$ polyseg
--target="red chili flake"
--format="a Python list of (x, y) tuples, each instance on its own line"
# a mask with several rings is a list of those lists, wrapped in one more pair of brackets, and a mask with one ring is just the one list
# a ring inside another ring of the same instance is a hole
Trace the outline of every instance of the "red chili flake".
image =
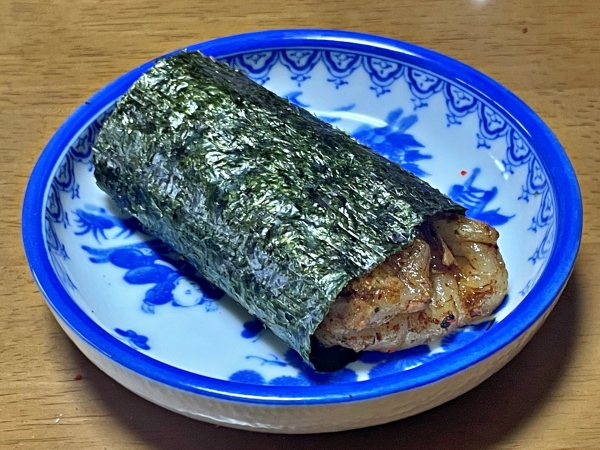
[(77, 374), (74, 378), (74, 380), (80, 380), (84, 377), (80, 374)]
[(395, 331), (398, 331), (400, 327), (400, 325), (399, 324), (395, 324), (393, 327), (394, 332)]
[(524, 34), (528, 32), (528, 28), (526, 27), (525, 26), (522, 30), (523, 35)]
[(467, 173), (467, 171), (465, 170), (461, 170), (460, 172), (461, 176), (465, 176)]
[(376, 333), (376, 338), (379, 342), (382, 338), (381, 333), (377, 332)]

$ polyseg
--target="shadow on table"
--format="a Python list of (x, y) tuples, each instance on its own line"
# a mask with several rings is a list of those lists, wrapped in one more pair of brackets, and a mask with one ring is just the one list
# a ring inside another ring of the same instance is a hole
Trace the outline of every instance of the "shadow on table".
[(73, 357), (81, 360), (75, 362), (86, 371), (86, 383), (105, 403), (112, 415), (149, 447), (161, 449), (269, 449), (273, 448), (314, 449), (324, 448), (331, 449), (438, 449), (451, 450), (484, 449), (507, 439), (528, 421), (541, 408), (559, 383), (575, 346), (580, 310), (578, 302), (579, 284), (576, 270), (556, 307), (540, 330), (520, 354), (499, 372), (476, 388), (454, 400), (427, 412), (400, 421), (359, 430), (335, 433), (306, 435), (277, 435), (256, 433), (226, 428), (200, 422), (173, 413), (144, 400), (119, 385), (94, 366), (78, 352), (73, 352)]

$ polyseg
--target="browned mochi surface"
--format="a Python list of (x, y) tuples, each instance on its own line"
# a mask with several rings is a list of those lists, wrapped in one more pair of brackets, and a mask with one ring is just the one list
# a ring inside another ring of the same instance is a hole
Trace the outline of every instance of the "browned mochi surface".
[(340, 293), (314, 335), (326, 346), (338, 345), (357, 351), (369, 350), (394, 351), (437, 340), (454, 329), (489, 315), (496, 309), (506, 295), (508, 284), (508, 277), (504, 262), (497, 246), (499, 235), (497, 231), (486, 223), (455, 214), (444, 214), (433, 217), (421, 226), (419, 235), (409, 246), (388, 258), (370, 272), (351, 281)]

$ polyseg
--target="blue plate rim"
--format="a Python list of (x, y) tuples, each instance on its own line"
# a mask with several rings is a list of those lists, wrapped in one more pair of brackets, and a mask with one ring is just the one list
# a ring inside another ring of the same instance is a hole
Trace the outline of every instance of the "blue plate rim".
[[(252, 51), (302, 46), (364, 52), (385, 58), (397, 59), (439, 74), (477, 94), (512, 122), (528, 141), (534, 141), (552, 157), (553, 164), (542, 162), (554, 184), (556, 211), (570, 212), (569, 219), (557, 215), (556, 226), (556, 242), (562, 243), (551, 251), (546, 268), (537, 283), (511, 314), (511, 320), (498, 323), (480, 339), (454, 352), (452, 360), (435, 365), (426, 364), (406, 372), (387, 375), (369, 380), (343, 384), (294, 387), (252, 385), (210, 378), (167, 365), (138, 352), (104, 330), (84, 313), (69, 295), (54, 272), (45, 249), (43, 208), (49, 183), (71, 139), (104, 108), (117, 98), (158, 59), (182, 50), (176, 50), (146, 63), (124, 74), (100, 90), (70, 115), (46, 145), (33, 170), (25, 192), (22, 214), (22, 235), (25, 251), (33, 277), (54, 313), (88, 345), (116, 363), (140, 375), (173, 388), (218, 399), (265, 405), (313, 405), (373, 399), (425, 386), (455, 375), (488, 358), (518, 338), (552, 308), (571, 274), (579, 248), (583, 223), (581, 195), (573, 167), (558, 140), (538, 115), (510, 91), (482, 73), (456, 60), (428, 49), (394, 39), (356, 32), (320, 29), (286, 29), (253, 32), (219, 38), (188, 46), (186, 50), (199, 50), (208, 55), (222, 57)], [(567, 250), (566, 254), (558, 254), (558, 246)]]

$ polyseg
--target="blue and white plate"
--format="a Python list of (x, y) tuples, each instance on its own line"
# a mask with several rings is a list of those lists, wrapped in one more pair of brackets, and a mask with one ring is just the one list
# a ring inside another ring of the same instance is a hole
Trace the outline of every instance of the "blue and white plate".
[(23, 212), (23, 237), (27, 256), (36, 280), (58, 322), (83, 353), (111, 377), (139, 395), (176, 412), (205, 421), (246, 429), (290, 433), (322, 432), (356, 428), (392, 421), (429, 409), (468, 391), (502, 367), (523, 347), (547, 317), (571, 273), (579, 244), (582, 224), (581, 199), (573, 169), (560, 144), (539, 117), (509, 91), (473, 69), (447, 57), (400, 41), (354, 33), (323, 30), (291, 30), (261, 32), (223, 38), (187, 47), (211, 55), (247, 73), (250, 78), (343, 129), (468, 207), (470, 216), (487, 221), (501, 231), (500, 246), (508, 268), (510, 288), (507, 299), (492, 318), (456, 332), (439, 343), (390, 354), (367, 353), (341, 371), (318, 375), (258, 322), (160, 242), (142, 232), (136, 221), (122, 214), (95, 185), (90, 145), (116, 100), (152, 65), (152, 61), (127, 73), (97, 93), (69, 117), (47, 145), (33, 171), (26, 194)]

